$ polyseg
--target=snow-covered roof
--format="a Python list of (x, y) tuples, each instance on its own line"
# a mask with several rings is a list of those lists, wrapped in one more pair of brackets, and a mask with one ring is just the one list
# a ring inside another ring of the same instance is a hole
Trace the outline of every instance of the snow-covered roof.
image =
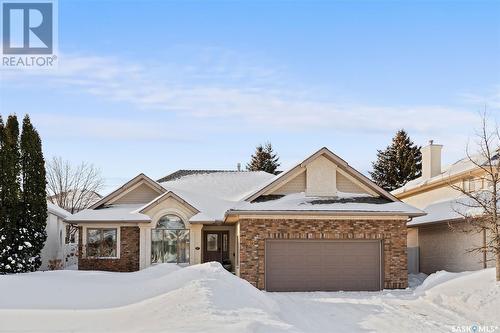
[(56, 205), (49, 202), (47, 202), (47, 206), (48, 212), (62, 218), (66, 218), (72, 215), (71, 213), (60, 207)]
[(395, 215), (419, 216), (425, 213), (414, 207), (399, 201), (395, 202), (386, 199), (370, 197), (365, 194), (353, 193), (346, 193), (338, 192), (338, 195), (334, 197), (309, 197), (303, 192), (285, 195), (278, 198), (271, 198), (270, 200), (258, 202), (248, 202), (246, 201), (238, 203), (230, 212), (238, 213), (245, 212), (320, 212), (333, 213), (337, 212), (362, 214), (360, 213), (381, 213)]
[[(463, 195), (453, 199), (448, 199), (432, 203), (423, 209), (427, 214), (427, 215), (415, 218), (410, 222), (409, 221), (408, 226), (413, 226), (432, 223), (438, 223), (448, 221), (463, 219), (465, 217), (472, 217), (484, 214), (484, 210), (481, 204), (476, 200)], [(492, 191), (491, 188), (474, 193), (474, 197), (479, 199), (482, 202), (487, 202), (492, 200)], [(498, 203), (500, 204), (500, 199)]]
[[(190, 218), (190, 222), (194, 223), (209, 222), (223, 222), (229, 213), (243, 211), (258, 211), (319, 212), (332, 213), (343, 212), (349, 214), (373, 213), (378, 214), (386, 213), (392, 215), (421, 216), (423, 212), (406, 204), (401, 202), (393, 196), (373, 183), (351, 167), (343, 160), (324, 147), (313, 154), (293, 168), (303, 167), (315, 158), (324, 155), (354, 178), (358, 179), (368, 190), (369, 194), (341, 193), (332, 198), (316, 197), (306, 197), (304, 193), (296, 193), (264, 202), (260, 199), (265, 194), (267, 187), (287, 176), (288, 171), (276, 176), (262, 171), (220, 171), (212, 170), (205, 172), (201, 170), (175, 173), (176, 177), (167, 177), (168, 181), (158, 183), (142, 174), (134, 178), (87, 210), (75, 214), (69, 221), (150, 221), (149, 217), (143, 213), (148, 209), (170, 195), (190, 206), (195, 215)], [(158, 189), (158, 196), (149, 202), (134, 205), (126, 204), (113, 204), (112, 199), (135, 185), (140, 181), (147, 182)]]
[(415, 226), (424, 224), (435, 223), (454, 220), (463, 218), (460, 214), (456, 212), (457, 206), (457, 202), (455, 198), (451, 200), (447, 200), (434, 203), (424, 208), (424, 210), (428, 215), (413, 218), (412, 221), (408, 222), (407, 226)]
[(141, 204), (117, 204), (98, 209), (85, 209), (67, 218), (66, 221), (71, 222), (108, 222), (112, 221), (123, 222), (148, 222), (152, 219), (147, 215), (139, 213), (136, 211), (144, 205)]
[(224, 221), (225, 213), (250, 192), (260, 187), (270, 179), (276, 176), (262, 171), (250, 172), (252, 171), (243, 171), (241, 172), (222, 172), (202, 174), (191, 174), (175, 180), (161, 183), (164, 188), (176, 194), (198, 210), (200, 212), (191, 219), (192, 222), (199, 221)]
[(488, 161), (484, 156), (480, 155), (475, 155), (470, 158), (466, 157), (452, 164), (444, 169), (440, 174), (433, 177), (429, 178), (420, 177), (408, 182), (403, 186), (391, 192), (394, 195), (398, 195), (411, 190), (430, 184), (438, 182), (443, 180), (447, 180), (451, 177), (465, 172), (472, 171), (479, 167), (475, 164), (484, 165)]

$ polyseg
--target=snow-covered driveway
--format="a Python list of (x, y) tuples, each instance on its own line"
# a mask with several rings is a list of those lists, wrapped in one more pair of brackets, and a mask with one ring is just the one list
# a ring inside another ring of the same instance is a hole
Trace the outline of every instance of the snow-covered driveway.
[(202, 332), (365, 332), (369, 331), (388, 332), (452, 332), (454, 328), (467, 328), (474, 324), (500, 326), (500, 287), (494, 283), (494, 273), (492, 269), (471, 273), (456, 274), (443, 272), (431, 275), (422, 285), (414, 289), (356, 293), (352, 292), (278, 293), (265, 293), (254, 288), (248, 283), (228, 273), (218, 264), (210, 263), (181, 269), (173, 265), (162, 265), (134, 273), (79, 272), (72, 271), (43, 272), (6, 276), (0, 276), (0, 331), (7, 332)]

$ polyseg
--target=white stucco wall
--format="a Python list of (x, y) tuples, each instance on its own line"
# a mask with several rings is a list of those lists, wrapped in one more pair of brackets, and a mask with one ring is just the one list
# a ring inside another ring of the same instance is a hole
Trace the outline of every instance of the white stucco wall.
[(66, 246), (65, 242), (66, 234), (66, 225), (62, 218), (55, 215), (49, 212), (48, 215), (46, 228), (47, 238), (44, 246), (41, 252), (41, 257), (42, 263), (39, 270), (49, 270), (49, 262), (52, 260), (61, 260), (63, 268), (76, 263), (76, 258), (71, 258), (66, 262), (66, 255), (69, 255), (72, 249), (76, 253), (76, 247)]

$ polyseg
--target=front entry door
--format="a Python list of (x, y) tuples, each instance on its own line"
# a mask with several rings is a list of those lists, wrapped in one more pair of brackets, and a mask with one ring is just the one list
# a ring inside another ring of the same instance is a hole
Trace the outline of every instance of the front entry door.
[(204, 231), (204, 262), (216, 261), (222, 263), (225, 261), (229, 260), (229, 231)]

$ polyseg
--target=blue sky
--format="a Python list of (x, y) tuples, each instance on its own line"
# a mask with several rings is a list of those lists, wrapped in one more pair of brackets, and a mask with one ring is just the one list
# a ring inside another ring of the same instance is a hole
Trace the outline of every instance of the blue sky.
[(419, 145), (430, 139), (445, 145), (443, 160), (449, 163), (463, 156), (466, 143), (478, 125), (478, 113), (486, 106), (492, 119), (500, 119), (500, 1), (240, 1), (71, 1), (59, 0), (59, 69), (48, 72), (0, 72), (0, 114), (29, 113), (42, 136), (46, 158), (61, 156), (74, 162), (89, 161), (102, 168), (109, 189), (143, 171), (155, 179), (179, 168), (201, 168), (234, 169), (238, 162), (245, 164), (257, 143), (271, 141), (280, 155), (284, 168), (322, 146), (327, 146), (365, 174), (379, 149), (386, 146), (397, 129), (405, 128)]

